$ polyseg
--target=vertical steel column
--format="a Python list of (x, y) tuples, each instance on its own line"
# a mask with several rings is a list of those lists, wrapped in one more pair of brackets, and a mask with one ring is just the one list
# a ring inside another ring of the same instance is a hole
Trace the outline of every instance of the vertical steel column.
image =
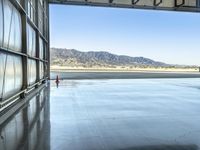
[(50, 37), (49, 39), (50, 35), (49, 37), (50, 29), (49, 25), (50, 27), (49, 15), (49, 5), (48, 1), (46, 1), (47, 5), (47, 18), (48, 20), (46, 26), (47, 24), (47, 33), (48, 31), (47, 36), (48, 43), (47, 46), (47, 52), (46, 50), (47, 56), (47, 61), (48, 59), (47, 66), (47, 76), (49, 80), (50, 78)]
[[(23, 56), (22, 60), (23, 74), (23, 85), (22, 89), (24, 90), (27, 89), (28, 85), (28, 64), (27, 49), (27, 16), (24, 12), (22, 15), (22, 51), (25, 55), (26, 53), (26, 56)], [(27, 0), (23, 0), (23, 6), (27, 13), (28, 7), (28, 2)], [(24, 94), (23, 92), (22, 97), (25, 97), (25, 93)]]
[[(39, 30), (37, 30), (36, 33), (36, 56), (38, 59), (36, 61), (36, 82), (39, 82), (40, 80), (40, 60), (39, 62), (40, 55), (39, 57), (40, 53), (39, 41), (39, 37), (40, 33), (39, 35)], [(38, 5), (39, 1), (37, 0), (35, 2), (35, 11), (36, 9), (35, 16), (35, 23), (37, 27), (38, 28), (39, 28), (39, 16), (38, 18), (39, 14), (38, 10), (39, 8), (39, 3)], [(38, 87), (38, 85), (35, 86)]]

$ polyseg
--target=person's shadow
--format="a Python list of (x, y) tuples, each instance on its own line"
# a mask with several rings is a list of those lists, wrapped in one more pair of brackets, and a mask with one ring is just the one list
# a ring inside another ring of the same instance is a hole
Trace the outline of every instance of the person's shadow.
[(59, 82), (56, 82), (56, 86), (58, 89), (59, 86)]
[(59, 87), (59, 81), (60, 83), (59, 78), (57, 74), (56, 81), (55, 80), (57, 88)]

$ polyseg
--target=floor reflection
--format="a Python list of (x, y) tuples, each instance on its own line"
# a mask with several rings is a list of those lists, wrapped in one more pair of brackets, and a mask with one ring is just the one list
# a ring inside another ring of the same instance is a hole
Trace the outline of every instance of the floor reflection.
[(11, 116), (2, 124), (0, 126), (0, 136), (1, 134), (0, 143), (0, 150), (50, 150), (50, 117), (49, 92), (49, 88), (45, 87), (40, 91), (25, 104), (21, 109), (16, 112)]

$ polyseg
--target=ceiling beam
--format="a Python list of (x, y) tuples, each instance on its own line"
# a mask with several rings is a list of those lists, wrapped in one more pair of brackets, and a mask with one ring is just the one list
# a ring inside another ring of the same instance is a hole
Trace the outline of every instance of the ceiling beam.
[(178, 3), (178, 0), (175, 0), (175, 7), (180, 7), (184, 5), (185, 4), (185, 0), (181, 0), (181, 3)]
[(154, 6), (160, 6), (158, 5), (162, 4), (163, 0), (154, 0)]
[(140, 0), (132, 0), (132, 5), (136, 5)]

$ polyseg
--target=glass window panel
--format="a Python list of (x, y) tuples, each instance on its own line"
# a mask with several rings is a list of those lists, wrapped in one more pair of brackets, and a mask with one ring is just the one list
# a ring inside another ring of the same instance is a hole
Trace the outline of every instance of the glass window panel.
[(22, 29), (21, 16), (19, 12), (17, 10), (9, 1), (5, 0), (4, 1), (4, 35), (4, 40), (3, 47), (7, 49), (10, 49), (16, 51), (21, 51), (22, 49)]
[(47, 45), (48, 44), (44, 43), (44, 55), (43, 53), (44, 57), (44, 60), (47, 60)]
[(23, 77), (22, 64), (22, 59), (19, 57), (15, 57), (15, 89), (20, 90), (21, 90), (23, 81)]
[(39, 39), (39, 47), (40, 55), (40, 59), (44, 59), (44, 43), (41, 37)]
[(48, 17), (46, 16), (45, 16), (44, 29), (44, 35), (47, 39), (48, 37), (48, 23), (47, 25), (48, 21)]
[(29, 85), (34, 84), (36, 81), (36, 61), (34, 60), (29, 59), (28, 62), (28, 81)]
[(3, 10), (2, 7), (3, 9), (2, 4), (2, 0), (0, 0), (0, 47), (2, 47), (3, 39)]
[[(20, 91), (22, 86), (22, 62), (21, 62), (22, 60), (20, 56), (7, 55), (5, 59), (5, 64), (6, 62), (5, 69), (5, 82), (3, 92), (3, 98), (6, 98)], [(19, 81), (16, 81), (17, 80)]]
[(28, 15), (30, 19), (34, 22), (35, 22), (35, 10), (36, 12), (35, 7), (35, 0), (28, 0)]
[(39, 23), (39, 29), (41, 33), (45, 32), (43, 30), (43, 17), (44, 19), (43, 15), (43, 11), (44, 11), (41, 3), (39, 3), (38, 12), (38, 17), (39, 21), (38, 19)]
[(27, 27), (27, 44), (28, 54), (31, 56), (35, 57), (36, 55), (36, 34), (33, 28), (28, 24)]
[(9, 26), (9, 31), (8, 35), (9, 33), (8, 42), (8, 46), (6, 48), (10, 49), (15, 50), (15, 17), (13, 9), (12, 8), (11, 18)]
[(41, 80), (44, 76), (44, 66), (43, 62), (40, 62), (40, 78)]
[(21, 17), (20, 13), (16, 10), (14, 14), (14, 23), (15, 31), (14, 29), (15, 34), (14, 32), (15, 50), (17, 51), (21, 51), (22, 49), (22, 26)]
[(4, 20), (4, 41), (3, 46), (4, 48), (8, 48), (9, 42), (9, 36), (11, 24), (10, 26), (12, 17), (12, 7), (9, 1), (5, 0), (4, 1), (4, 7), (3, 5), (4, 9), (4, 18), (7, 18), (5, 19)]
[(14, 74), (15, 76), (14, 65), (14, 60), (12, 56), (8, 55), (7, 54), (6, 62), (6, 66), (5, 79), (4, 90), (3, 97), (5, 98), (12, 95), (13, 93), (15, 81)]
[(5, 61), (6, 55), (0, 52), (0, 98), (2, 98), (3, 86), (4, 73), (5, 69)]

